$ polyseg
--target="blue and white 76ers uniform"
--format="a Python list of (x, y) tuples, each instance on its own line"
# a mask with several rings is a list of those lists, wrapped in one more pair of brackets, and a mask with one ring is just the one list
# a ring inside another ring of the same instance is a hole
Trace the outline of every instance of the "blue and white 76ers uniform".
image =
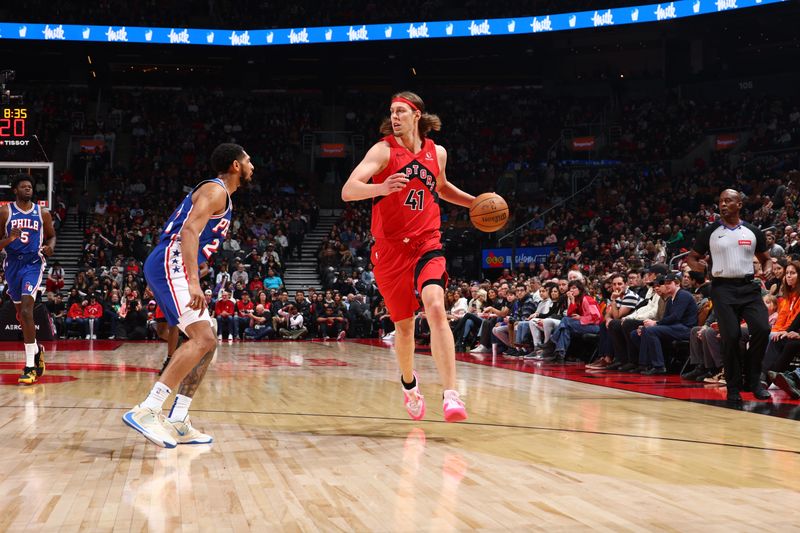
[[(193, 323), (203, 320), (214, 323), (207, 310), (198, 311), (187, 307), (190, 300), (188, 282), (181, 245), (180, 232), (193, 207), (192, 196), (203, 184), (214, 183), (229, 192), (220, 178), (202, 181), (185, 198), (169, 218), (161, 234), (159, 242), (148, 257), (144, 266), (144, 273), (148, 284), (169, 325), (173, 326), (178, 325), (182, 331)], [(199, 236), (198, 257), (198, 266), (204, 262), (217, 250), (227, 234), (231, 223), (232, 203), (228, 193), (226, 208), (222, 214), (211, 217)]]
[(17, 228), (21, 230), (20, 237), (9, 244), (5, 247), (7, 256), (4, 262), (4, 268), (8, 289), (8, 293), (14, 303), (21, 303), (23, 294), (35, 297), (42, 280), (46, 262), (40, 251), (43, 241), (43, 224), (41, 215), (40, 206), (34, 203), (29, 211), (23, 211), (14, 202), (8, 203), (9, 215), (5, 230), (8, 237), (12, 229)]

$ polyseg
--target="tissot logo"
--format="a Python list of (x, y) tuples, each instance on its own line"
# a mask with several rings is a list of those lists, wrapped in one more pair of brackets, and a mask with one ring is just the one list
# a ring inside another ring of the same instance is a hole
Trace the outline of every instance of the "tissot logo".
[(308, 31), (304, 28), (297, 32), (292, 29), (289, 34), (289, 40), (290, 44), (307, 43), (309, 42), (308, 37)]
[(64, 32), (63, 25), (52, 28), (48, 25), (46, 25), (43, 31), (44, 39), (47, 40), (65, 40), (65, 36)]
[(0, 140), (0, 146), (28, 146), (30, 142), (29, 140)]
[(428, 28), (426, 23), (416, 26), (412, 23), (407, 31), (409, 38), (429, 38)]

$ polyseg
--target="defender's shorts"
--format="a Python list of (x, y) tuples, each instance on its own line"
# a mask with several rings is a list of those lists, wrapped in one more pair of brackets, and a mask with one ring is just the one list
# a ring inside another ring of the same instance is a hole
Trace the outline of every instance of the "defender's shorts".
[(159, 244), (148, 257), (144, 266), (144, 272), (148, 285), (153, 293), (157, 304), (170, 326), (178, 326), (184, 333), (187, 326), (200, 321), (206, 321), (212, 326), (214, 322), (206, 308), (200, 311), (187, 307), (190, 300), (188, 279), (186, 275), (181, 248), (180, 240), (173, 240)]
[(371, 251), (371, 259), (374, 266), (374, 272), (379, 291), (383, 297), (392, 320), (396, 322), (412, 317), (421, 308), (420, 299), (423, 288), (428, 285), (435, 284), (445, 288), (448, 282), (448, 275), (446, 271), (446, 264), (439, 235), (437, 231), (436, 234), (414, 241), (377, 239)]

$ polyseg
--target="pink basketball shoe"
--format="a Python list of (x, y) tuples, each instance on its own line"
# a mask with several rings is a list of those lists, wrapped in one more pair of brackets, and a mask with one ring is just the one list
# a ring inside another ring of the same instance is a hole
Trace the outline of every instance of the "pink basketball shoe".
[(401, 385), (404, 395), (404, 404), (408, 413), (413, 420), (421, 420), (425, 414), (425, 404), (424, 397), (419, 390), (419, 379), (415, 372), (413, 373), (416, 383), (414, 388), (409, 390)]
[(467, 419), (467, 415), (464, 403), (460, 398), (458, 392), (454, 390), (444, 390), (443, 410), (444, 416), (446, 422), (459, 422)]

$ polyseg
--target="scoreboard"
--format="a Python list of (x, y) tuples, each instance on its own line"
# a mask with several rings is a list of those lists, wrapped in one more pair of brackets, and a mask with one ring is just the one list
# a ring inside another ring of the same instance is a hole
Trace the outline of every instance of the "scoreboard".
[[(28, 132), (27, 121), (29, 116), (28, 109), (24, 107), (3, 107), (0, 111), (0, 141), (21, 140), (28, 136)], [(17, 143), (9, 143), (13, 145)]]

